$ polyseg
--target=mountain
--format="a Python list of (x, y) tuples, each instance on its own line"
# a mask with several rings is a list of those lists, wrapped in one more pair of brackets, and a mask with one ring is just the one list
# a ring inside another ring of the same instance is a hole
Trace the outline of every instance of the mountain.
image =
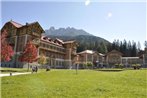
[(87, 35), (92, 36), (92, 34), (90, 34), (85, 31), (81, 29), (76, 29), (72, 27), (73, 28), (67, 27), (68, 28), (63, 28), (55, 29), (54, 27), (50, 27), (50, 29), (49, 30), (45, 30), (46, 34), (47, 35), (60, 36), (71, 36), (72, 37), (80, 35)]
[(100, 48), (102, 48), (102, 46), (106, 46), (106, 47), (111, 43), (103, 38), (95, 36), (81, 29), (80, 30), (73, 28), (67, 27), (69, 28), (62, 28), (56, 29), (53, 27), (52, 27), (49, 29), (44, 31), (46, 32), (45, 35), (51, 38), (56, 39), (54, 38), (59, 38), (65, 41), (70, 40), (75, 40), (77, 41), (79, 45), (77, 51), (78, 52), (80, 52), (86, 49), (94, 50), (99, 52), (106, 53), (102, 50), (105, 50)]

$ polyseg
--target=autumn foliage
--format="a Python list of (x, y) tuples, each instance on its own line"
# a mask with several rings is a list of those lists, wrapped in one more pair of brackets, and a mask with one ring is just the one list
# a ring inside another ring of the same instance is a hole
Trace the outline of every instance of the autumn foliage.
[(26, 45), (23, 52), (20, 57), (19, 60), (22, 62), (28, 62), (28, 71), (29, 69), (29, 63), (31, 63), (37, 61), (37, 49), (35, 45), (30, 41), (26, 44)]
[(1, 49), (0, 52), (1, 53), (0, 56), (0, 62), (5, 62), (10, 61), (12, 56), (14, 55), (14, 50), (13, 52), (12, 45), (11, 47), (7, 41), (6, 42), (7, 33), (5, 29), (3, 32), (1, 32), (0, 40), (1, 38), (0, 49)]
[(38, 62), (39, 64), (43, 64), (42, 65), (47, 63), (47, 60), (44, 54), (41, 54), (39, 59)]

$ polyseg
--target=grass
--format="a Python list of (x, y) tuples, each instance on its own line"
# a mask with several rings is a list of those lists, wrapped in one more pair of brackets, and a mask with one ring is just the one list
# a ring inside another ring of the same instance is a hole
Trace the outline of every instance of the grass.
[(1, 90), (2, 98), (147, 98), (147, 70), (127, 70), (116, 72), (95, 71), (93, 70), (79, 70), (77, 76), (75, 70), (52, 70), (48, 72), (41, 71), (43, 72), (37, 74), (33, 74), (19, 76), (3, 77), (2, 78), (2, 86)]

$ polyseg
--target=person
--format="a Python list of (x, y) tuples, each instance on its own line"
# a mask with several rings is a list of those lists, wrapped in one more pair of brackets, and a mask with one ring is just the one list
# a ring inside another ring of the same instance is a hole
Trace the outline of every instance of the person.
[(35, 67), (32, 67), (32, 74), (35, 70)]
[(46, 71), (50, 71), (50, 66), (47, 66), (46, 69)]
[(32, 73), (35, 72), (37, 73), (38, 69), (38, 67), (37, 66), (33, 66), (32, 69)]
[(36, 68), (36, 74), (38, 70), (38, 69), (37, 65)]

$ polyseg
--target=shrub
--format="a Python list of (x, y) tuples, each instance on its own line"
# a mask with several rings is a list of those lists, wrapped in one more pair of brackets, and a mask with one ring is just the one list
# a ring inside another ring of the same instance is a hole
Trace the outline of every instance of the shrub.
[(88, 62), (83, 64), (85, 68), (92, 68), (93, 65), (92, 62)]
[(132, 67), (135, 69), (140, 69), (140, 66), (142, 65), (138, 64), (132, 64)]
[(123, 64), (115, 64), (115, 68), (123, 68)]

